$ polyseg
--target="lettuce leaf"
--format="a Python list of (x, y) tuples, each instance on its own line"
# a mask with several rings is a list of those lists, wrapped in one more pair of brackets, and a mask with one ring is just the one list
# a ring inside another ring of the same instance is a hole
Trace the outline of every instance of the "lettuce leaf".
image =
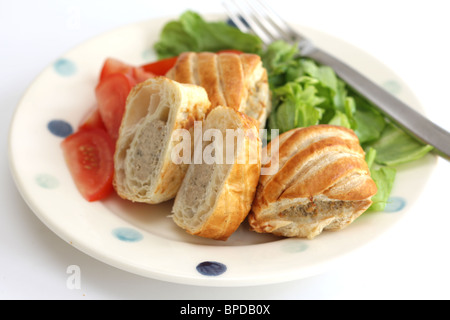
[(372, 197), (372, 204), (368, 211), (383, 211), (387, 205), (394, 183), (397, 171), (394, 167), (378, 166), (375, 162), (377, 151), (370, 147), (364, 151), (366, 151), (366, 161), (368, 165), (370, 170), (371, 176), (377, 186), (378, 191), (377, 191), (376, 195)]
[(191, 11), (187, 11), (180, 16), (179, 20), (170, 22), (165, 25), (160, 35), (159, 41), (155, 43), (154, 48), (158, 55), (159, 59), (167, 58), (177, 56), (183, 52), (192, 51), (198, 52), (205, 51), (215, 52), (228, 49), (234, 49), (249, 53), (261, 54), (263, 42), (256, 36), (244, 33), (224, 22), (207, 22), (197, 13)]
[(270, 89), (273, 89), (284, 85), (290, 81), (287, 77), (292, 78), (290, 75), (293, 71), (294, 77), (298, 77), (300, 72), (298, 72), (298, 63), (295, 57), (298, 53), (298, 49), (294, 46), (292, 46), (282, 41), (276, 41), (269, 46), (261, 55), (264, 67), (265, 67), (268, 73)]
[(372, 198), (372, 204), (368, 211), (383, 211), (387, 204), (393, 187), (397, 172), (396, 168), (392, 167), (380, 167), (376, 169), (371, 169), (371, 176), (377, 186), (378, 190), (376, 194)]
[[(356, 130), (357, 122), (355, 118), (356, 106), (355, 100), (347, 95), (347, 91), (345, 83), (337, 77), (334, 71), (329, 66), (320, 66), (311, 60), (300, 57), (298, 47), (282, 41), (276, 41), (270, 45), (262, 55), (264, 65), (268, 71), (270, 86), (274, 95), (274, 109), (269, 124), (269, 129), (278, 129), (282, 132), (288, 131), (294, 128), (326, 123), (344, 126)], [(297, 94), (286, 94), (293, 91)]]
[(367, 145), (367, 147), (371, 147), (377, 151), (377, 155), (375, 161), (379, 164), (391, 166), (395, 166), (417, 160), (423, 157), (433, 149), (433, 147), (423, 144), (407, 134), (402, 130), (393, 124), (389, 122), (381, 134), (379, 139)]
[(272, 112), (269, 122), (271, 128), (275, 129), (279, 129), (281, 133), (291, 130), (293, 128), (311, 126), (319, 123), (322, 115), (322, 110), (316, 107), (324, 100), (316, 96), (316, 88), (312, 86), (303, 86), (298, 83), (290, 82), (283, 86), (273, 90), (274, 98), (278, 106), (277, 109)]

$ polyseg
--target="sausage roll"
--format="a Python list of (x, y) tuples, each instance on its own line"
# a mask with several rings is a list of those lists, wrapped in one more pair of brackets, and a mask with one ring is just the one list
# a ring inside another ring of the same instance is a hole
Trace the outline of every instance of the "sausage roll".
[(182, 182), (188, 167), (186, 163), (177, 164), (172, 159), (172, 153), (175, 143), (174, 135), (177, 129), (192, 129), (195, 121), (203, 121), (211, 105), (205, 90), (198, 86), (178, 83), (164, 77), (157, 77), (146, 81), (136, 86), (128, 96), (125, 113), (122, 122), (117, 143), (114, 161), (115, 169), (114, 186), (119, 196), (132, 201), (154, 204), (163, 202), (174, 198)]
[[(216, 161), (209, 161), (205, 158), (202, 163), (191, 163), (181, 187), (175, 199), (172, 217), (176, 224), (192, 235), (219, 240), (226, 240), (239, 227), (250, 211), (260, 176), (261, 166), (260, 156), (261, 152), (261, 141), (258, 133), (257, 122), (253, 119), (228, 107), (218, 106), (209, 113), (202, 128), (205, 133), (212, 129), (217, 131), (213, 142), (204, 141), (202, 151), (203, 155), (209, 154), (220, 155)], [(237, 133), (236, 138), (228, 135)], [(218, 143), (222, 138), (224, 143)]]
[(263, 67), (262, 62), (259, 56), (254, 54), (244, 54), (224, 53), (218, 54), (206, 52), (199, 53), (187, 52), (180, 55), (175, 66), (167, 73), (167, 77), (179, 82), (195, 84), (204, 87), (207, 92), (213, 108), (219, 106), (227, 106), (245, 114), (257, 120), (260, 128), (265, 127), (266, 120), (271, 110), (271, 100), (266, 69)]
[[(371, 206), (371, 197), (377, 193), (377, 186), (370, 176), (370, 172), (365, 160), (365, 154), (359, 143), (358, 139), (353, 131), (342, 127), (327, 125), (318, 125), (305, 128), (294, 129), (281, 135), (267, 145), (271, 161), (263, 166), (277, 166), (278, 168), (274, 174), (261, 176), (249, 218), (249, 224), (254, 231), (261, 233), (271, 233), (281, 236), (313, 239), (325, 230), (339, 230), (349, 225)], [(280, 148), (273, 148), (276, 144)]]

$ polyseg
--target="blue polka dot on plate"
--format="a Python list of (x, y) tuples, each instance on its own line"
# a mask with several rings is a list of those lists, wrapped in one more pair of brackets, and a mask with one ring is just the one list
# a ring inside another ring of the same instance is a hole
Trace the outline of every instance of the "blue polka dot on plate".
[(113, 230), (113, 235), (118, 239), (125, 242), (137, 242), (142, 240), (143, 239), (143, 235), (138, 231), (134, 229), (130, 228), (120, 227), (122, 228), (117, 228)]
[(67, 77), (71, 76), (75, 74), (77, 70), (75, 63), (67, 59), (60, 59), (55, 62), (53, 66), (55, 71), (61, 76), (66, 77)]
[(48, 130), (55, 136), (64, 138), (70, 135), (74, 132), (72, 126), (67, 122), (63, 120), (51, 120), (47, 125)]
[(59, 181), (54, 177), (50, 175), (46, 174), (40, 174), (35, 177), (35, 179), (36, 183), (41, 187), (45, 189), (54, 189), (58, 187), (59, 185)]
[(217, 262), (206, 261), (199, 264), (198, 264), (196, 268), (199, 273), (206, 276), (217, 276), (221, 275), (227, 271), (227, 267), (224, 264)]
[(401, 211), (406, 205), (406, 201), (404, 198), (400, 197), (390, 197), (384, 210), (384, 211), (389, 213), (393, 213)]

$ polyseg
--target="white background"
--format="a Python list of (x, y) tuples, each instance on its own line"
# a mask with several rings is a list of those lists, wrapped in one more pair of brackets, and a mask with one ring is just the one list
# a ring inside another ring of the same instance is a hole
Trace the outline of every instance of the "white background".
[[(96, 35), (130, 23), (162, 16), (177, 16), (188, 9), (203, 13), (221, 13), (221, 1), (164, 1), (68, 0), (64, 1), (0, 0), (0, 142), (2, 151), (0, 161), (0, 298), (7, 299), (291, 299), (450, 299), (450, 256), (448, 246), (450, 242), (448, 227), (450, 223), (449, 192), (450, 166), (448, 162), (440, 159), (420, 198), (402, 221), (379, 239), (343, 260), (331, 270), (311, 278), (267, 286), (236, 288), (206, 288), (168, 283), (145, 278), (122, 271), (102, 263), (75, 249), (48, 230), (32, 213), (20, 196), (13, 182), (8, 166), (7, 147), (9, 125), (15, 108), (26, 89), (44, 68), (73, 47)], [(282, 15), (293, 22), (326, 32), (353, 44), (381, 60), (405, 81), (421, 102), (429, 118), (450, 131), (450, 39), (450, 5), (448, 0), (316, 0), (312, 1), (268, 0)], [(81, 268), (81, 290), (69, 290), (66, 285), (68, 275), (66, 271), (71, 264)]]

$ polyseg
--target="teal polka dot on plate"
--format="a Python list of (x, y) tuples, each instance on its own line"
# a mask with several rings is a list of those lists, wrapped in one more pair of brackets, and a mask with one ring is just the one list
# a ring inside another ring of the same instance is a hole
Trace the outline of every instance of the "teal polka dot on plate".
[(306, 251), (308, 248), (309, 247), (307, 243), (303, 241), (299, 240), (300, 241), (291, 241), (283, 243), (282, 247), (281, 248), (282, 251), (288, 253), (300, 253)]
[(391, 80), (384, 82), (382, 86), (384, 87), (383, 88), (389, 92), (394, 95), (398, 95), (401, 92), (402, 88), (399, 82), (398, 82), (394, 80)]
[(113, 235), (118, 239), (125, 242), (137, 242), (142, 240), (143, 239), (143, 235), (138, 231), (131, 228), (121, 227), (113, 230)]
[(406, 205), (406, 201), (404, 198), (400, 197), (392, 197), (390, 198), (389, 198), (388, 202), (384, 210), (385, 212), (392, 213), (399, 212), (399, 211), (403, 210)]
[(142, 52), (142, 58), (146, 61), (151, 61), (155, 60), (154, 53), (152, 49), (147, 49)]
[(67, 77), (71, 76), (75, 74), (77, 70), (75, 63), (67, 59), (59, 59), (53, 64), (54, 69), (60, 76)]
[(36, 183), (41, 187), (45, 189), (54, 189), (58, 187), (59, 185), (59, 181), (54, 177), (48, 174), (40, 174), (35, 177), (35, 179)]

